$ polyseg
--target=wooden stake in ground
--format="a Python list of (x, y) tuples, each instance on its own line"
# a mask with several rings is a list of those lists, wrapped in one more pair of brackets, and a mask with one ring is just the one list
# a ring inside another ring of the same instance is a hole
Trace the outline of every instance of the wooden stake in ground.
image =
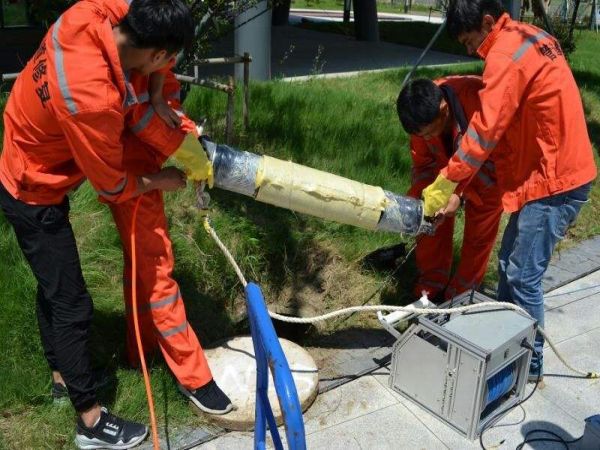
[(228, 144), (231, 144), (233, 140), (233, 125), (234, 115), (235, 93), (235, 84), (233, 76), (229, 76), (228, 92), (227, 93), (228, 97), (227, 102), (226, 130), (226, 140)]

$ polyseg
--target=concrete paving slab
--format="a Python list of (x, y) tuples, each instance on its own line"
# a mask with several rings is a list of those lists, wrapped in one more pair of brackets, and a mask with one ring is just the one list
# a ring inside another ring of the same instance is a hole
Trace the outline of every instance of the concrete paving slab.
[(572, 281), (578, 277), (578, 274), (564, 268), (556, 265), (552, 262), (549, 266), (542, 280), (542, 285), (544, 292), (549, 292)]
[(577, 300), (555, 308), (551, 309), (545, 313), (545, 330), (553, 341), (556, 344), (600, 327), (600, 309), (599, 296), (594, 294), (590, 295), (589, 294)]
[(566, 251), (556, 251), (553, 260), (553, 264), (573, 273), (578, 274), (592, 270), (596, 270), (598, 267), (598, 262), (597, 258), (590, 259), (587, 255), (581, 253), (577, 247)]
[(248, 450), (253, 448), (253, 433), (245, 432), (230, 432), (211, 441), (196, 447), (194, 447), (194, 450), (198, 449), (207, 450)]
[(568, 250), (568, 252), (575, 251), (579, 254), (584, 256), (592, 260), (596, 261), (600, 263), (600, 236), (596, 236), (582, 242), (578, 244), (574, 247)]
[[(577, 378), (577, 374), (571, 372), (563, 366), (554, 353), (546, 349), (544, 355), (544, 365), (545, 375), (544, 379), (546, 386), (541, 392), (542, 396), (552, 402), (558, 408), (581, 421), (590, 416), (600, 413), (600, 379), (592, 380)], [(581, 369), (600, 372), (600, 328), (594, 330), (561, 343), (557, 347), (571, 364)], [(595, 318), (600, 317), (596, 311)]]
[[(513, 449), (522, 442), (526, 433), (531, 430), (540, 428), (555, 432), (567, 439), (572, 439), (581, 435), (584, 427), (583, 421), (578, 421), (562, 410), (557, 410), (554, 404), (537, 393), (533, 397), (520, 407), (513, 410), (494, 427), (484, 433), (484, 443), (486, 447), (501, 450)], [(410, 413), (435, 435), (449, 448), (459, 450), (480, 449), (479, 441), (470, 441), (463, 437), (451, 428), (421, 408), (391, 389), (387, 388)], [(387, 387), (389, 372), (385, 367), (370, 375), (383, 385)], [(543, 449), (547, 447), (537, 446), (536, 449)]]
[(308, 352), (312, 354), (319, 369), (319, 392), (325, 392), (374, 370), (389, 360), (390, 350), (395, 340), (389, 333), (381, 329), (354, 329), (352, 330), (344, 330), (327, 337), (320, 339), (318, 347), (307, 347)]
[(592, 272), (600, 269), (600, 237), (595, 237), (586, 240), (569, 249), (555, 252), (549, 267), (544, 276), (543, 281), (544, 292), (548, 292), (588, 274)]
[(314, 404), (305, 414), (305, 430), (307, 434), (322, 430), (387, 407), (399, 402), (389, 390), (382, 386), (375, 378), (366, 376), (327, 392), (318, 396)]
[[(544, 296), (545, 306), (546, 311), (561, 307), (577, 301), (584, 300), (589, 297), (600, 294), (600, 272), (597, 271), (550, 292)], [(600, 314), (600, 303), (598, 306), (598, 311)]]
[(433, 435), (426, 427), (407, 411), (404, 406), (397, 404), (391, 406), (326, 429), (310, 434), (307, 438), (307, 448), (313, 450), (333, 450), (367, 449), (396, 450), (400, 449), (421, 450), (428, 450), (447, 449), (443, 442)]

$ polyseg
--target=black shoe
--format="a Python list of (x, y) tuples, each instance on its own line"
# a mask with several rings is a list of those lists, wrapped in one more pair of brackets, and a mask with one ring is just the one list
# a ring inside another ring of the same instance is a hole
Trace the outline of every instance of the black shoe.
[(94, 427), (90, 428), (86, 427), (80, 417), (77, 422), (75, 442), (78, 448), (83, 450), (100, 449), (128, 449), (137, 445), (143, 441), (148, 433), (148, 429), (145, 425), (125, 420), (113, 415), (108, 412), (106, 408), (102, 407), (99, 421)]
[(180, 384), (178, 386), (180, 391), (197, 407), (202, 411), (211, 414), (220, 415), (225, 414), (233, 410), (233, 406), (230, 400), (227, 396), (218, 386), (213, 379), (209, 383), (193, 391), (188, 390)]
[(51, 396), (53, 400), (53, 403), (60, 405), (67, 404), (69, 401), (69, 396), (68, 391), (65, 385), (61, 383), (53, 383), (51, 390)]
[(398, 260), (406, 257), (406, 243), (401, 243), (396, 245), (378, 249), (365, 256), (362, 261), (363, 268), (367, 269), (384, 270), (391, 270), (397, 268)]

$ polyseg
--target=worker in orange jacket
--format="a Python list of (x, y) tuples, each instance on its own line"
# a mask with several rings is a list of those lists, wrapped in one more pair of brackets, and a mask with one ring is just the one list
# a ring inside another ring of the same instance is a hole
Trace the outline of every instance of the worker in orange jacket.
[[(476, 53), (485, 60), (483, 78), (484, 88), (480, 91), (481, 109), (473, 115), (458, 150), (434, 182), (423, 191), (425, 215), (433, 215), (447, 204), (458, 183), (473, 176), (493, 153), (495, 161), (498, 184), (503, 193), (503, 209), (511, 215), (505, 230), (499, 255), (499, 273), (498, 300), (519, 303), (544, 327), (544, 309), (541, 282), (555, 246), (561, 240), (588, 198), (596, 170), (580, 95), (574, 78), (557, 40), (540, 28), (511, 20), (498, 0), (452, 0), (447, 11), (447, 25), (450, 35), (466, 46), (469, 53)], [(543, 337), (538, 334), (535, 340), (535, 352), (530, 369), (530, 378), (533, 382), (543, 375)], [(502, 147), (496, 146), (503, 139)]]
[[(138, 102), (126, 75), (132, 73), (149, 74), (166, 66), (180, 49), (192, 39), (194, 29), (189, 10), (181, 0), (132, 0), (129, 11), (125, 2), (109, 0), (82, 0), (66, 11), (50, 29), (37, 51), (18, 77), (6, 105), (4, 116), (5, 131), (0, 166), (0, 206), (14, 229), (20, 246), (38, 282), (37, 312), (43, 348), (55, 381), (64, 381), (70, 398), (79, 416), (76, 429), (76, 443), (81, 448), (130, 448), (143, 440), (148, 432), (146, 426), (118, 418), (98, 405), (87, 346), (92, 313), (92, 302), (83, 279), (74, 237), (68, 218), (69, 208), (68, 194), (87, 178), (101, 197), (110, 203), (122, 203), (144, 193), (156, 190), (175, 190), (185, 185), (185, 174), (174, 168), (157, 170), (154, 166), (150, 172), (127, 170), (123, 168), (124, 150), (123, 142), (127, 112)], [(194, 177), (210, 180), (212, 167), (196, 139), (188, 139), (187, 134), (174, 154), (184, 161), (202, 161), (194, 166)]]
[[(445, 211), (446, 218), (437, 227), (433, 236), (424, 235), (418, 238), (415, 254), (419, 276), (413, 294), (418, 297), (425, 291), (431, 299), (448, 300), (465, 291), (478, 287), (485, 274), (489, 258), (495, 242), (502, 210), (501, 193), (497, 186), (494, 163), (491, 158), (472, 179), (462, 181), (456, 190), (453, 205)], [(483, 86), (481, 78), (473, 76), (457, 76), (438, 79), (434, 82), (428, 79), (413, 80), (401, 91), (397, 100), (397, 111), (404, 130), (410, 134), (410, 145), (413, 164), (412, 171), (412, 183), (408, 195), (420, 199), (423, 189), (433, 181), (455, 152), (467, 128), (468, 121), (480, 107), (478, 92)], [(465, 224), (460, 263), (451, 279), (450, 274), (453, 258), (454, 213), (460, 203), (464, 204)]]

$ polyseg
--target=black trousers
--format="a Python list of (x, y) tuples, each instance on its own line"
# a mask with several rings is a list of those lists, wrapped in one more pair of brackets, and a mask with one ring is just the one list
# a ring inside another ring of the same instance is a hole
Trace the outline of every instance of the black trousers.
[(0, 182), (0, 205), (6, 217), (13, 227), (19, 244), (29, 264), (38, 283), (37, 292), (37, 315), (42, 344), (45, 356), (51, 369), (59, 371), (65, 380), (71, 401), (77, 411), (84, 411), (97, 403), (88, 346), (93, 309), (92, 300), (87, 290), (82, 273), (74, 235), (69, 220), (69, 202), (67, 196), (60, 205), (40, 206), (30, 205), (12, 197)]

